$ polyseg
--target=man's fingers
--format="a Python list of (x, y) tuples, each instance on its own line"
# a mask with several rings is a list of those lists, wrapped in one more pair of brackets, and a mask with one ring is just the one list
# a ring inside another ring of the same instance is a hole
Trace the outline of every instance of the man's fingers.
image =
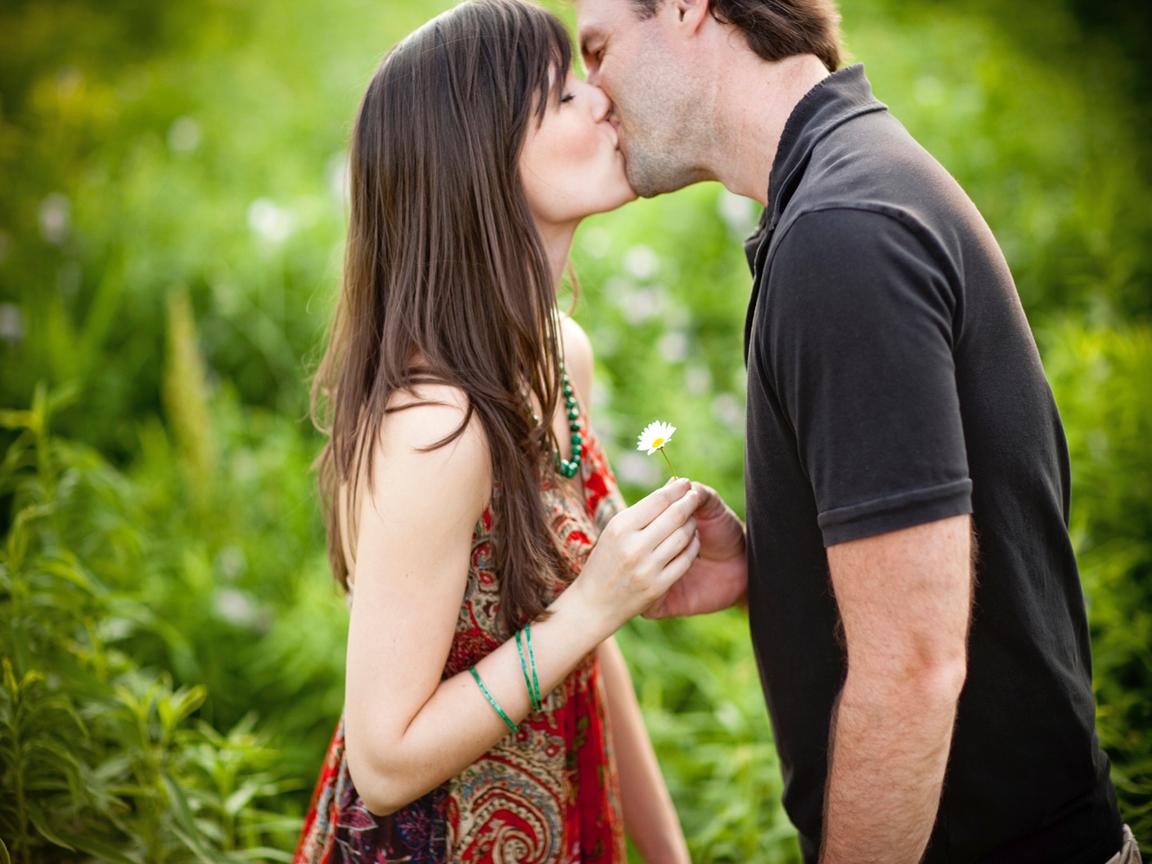
[(713, 488), (693, 480), (692, 487), (698, 494), (699, 505), (696, 513), (698, 517), (706, 519), (719, 516), (726, 512), (727, 506), (717, 492)]

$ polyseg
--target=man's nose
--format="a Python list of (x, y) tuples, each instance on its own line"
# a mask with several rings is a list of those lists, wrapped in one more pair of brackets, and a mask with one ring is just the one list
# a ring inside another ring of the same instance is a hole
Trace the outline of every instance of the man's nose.
[(613, 104), (607, 95), (602, 89), (593, 84), (593, 103), (594, 117), (597, 122), (607, 119), (612, 112)]

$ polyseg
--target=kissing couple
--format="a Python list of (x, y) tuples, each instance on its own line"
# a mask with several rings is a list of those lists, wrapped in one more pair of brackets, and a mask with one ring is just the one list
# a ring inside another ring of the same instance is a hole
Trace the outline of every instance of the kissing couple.
[[(343, 280), (312, 391), (314, 421), (327, 440), (315, 463), (333, 573), (348, 602), (346, 694), (294, 855), (299, 864), (327, 862), (626, 862), (626, 836), (646, 862), (687, 863), (690, 855), (613, 633), (635, 616), (701, 615), (743, 603), (784, 775), (784, 801), (807, 864), (913, 864), (918, 861), (1071, 864), (1139, 863), (1137, 843), (1123, 822), (1096, 733), (1086, 609), (1068, 529), (1069, 465), (1062, 425), (1004, 255), (970, 198), (874, 96), (862, 65), (845, 66), (833, 0), (576, 0), (584, 79), (574, 74), (570, 37), (556, 17), (524, 0), (467, 0), (413, 32), (384, 57), (362, 99), (350, 139), (350, 211)], [(586, 332), (555, 303), (577, 225), (586, 217), (709, 179), (763, 206), (763, 218), (745, 246), (753, 278), (741, 349), (748, 372), (744, 523), (707, 484), (677, 478), (629, 506), (622, 497), (589, 410), (595, 362)]]

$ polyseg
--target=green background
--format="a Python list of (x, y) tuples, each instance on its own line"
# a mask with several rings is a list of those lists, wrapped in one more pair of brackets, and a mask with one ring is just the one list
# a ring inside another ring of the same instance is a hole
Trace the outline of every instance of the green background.
[[(344, 148), (361, 92), (386, 48), (444, 6), (417, 2), (221, 0), (8, 2), (0, 9), (0, 644), (0, 861), (287, 861), (341, 701), (347, 612), (329, 577), (310, 464), (321, 442), (307, 420), (307, 389), (338, 283), (342, 256)], [(1152, 447), (1152, 328), (1152, 208), (1148, 207), (1150, 88), (1141, 51), (1152, 20), (1144, 4), (1058, 0), (1025, 4), (848, 0), (842, 4), (847, 42), (883, 101), (965, 186), (992, 226), (1010, 261), (1066, 426), (1073, 467), (1072, 529), (1090, 607), (1099, 728), (1126, 816), (1147, 848), (1152, 842)], [(755, 208), (709, 184), (588, 221), (573, 250), (581, 288), (576, 310), (598, 353), (593, 419), (630, 501), (664, 480), (661, 461), (633, 452), (634, 434), (657, 416), (680, 427), (669, 453), (682, 473), (715, 485), (742, 512), (743, 318), (750, 286), (740, 241), (756, 220)], [(796, 838), (780, 806), (780, 777), (742, 613), (734, 611), (696, 620), (630, 623), (621, 636), (653, 739), (697, 861), (797, 862)]]

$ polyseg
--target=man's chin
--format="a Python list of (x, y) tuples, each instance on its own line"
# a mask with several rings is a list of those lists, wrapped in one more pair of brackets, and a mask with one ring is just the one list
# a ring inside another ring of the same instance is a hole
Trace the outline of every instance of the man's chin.
[(704, 178), (695, 179), (689, 178), (678, 179), (666, 178), (651, 181), (646, 178), (633, 181), (630, 176), (629, 180), (636, 197), (649, 199), (676, 191)]
[(625, 172), (629, 184), (637, 197), (650, 198), (676, 191), (686, 186), (707, 178), (703, 177), (693, 177), (686, 172), (669, 171), (666, 166), (656, 166), (639, 159), (629, 159), (625, 153)]

